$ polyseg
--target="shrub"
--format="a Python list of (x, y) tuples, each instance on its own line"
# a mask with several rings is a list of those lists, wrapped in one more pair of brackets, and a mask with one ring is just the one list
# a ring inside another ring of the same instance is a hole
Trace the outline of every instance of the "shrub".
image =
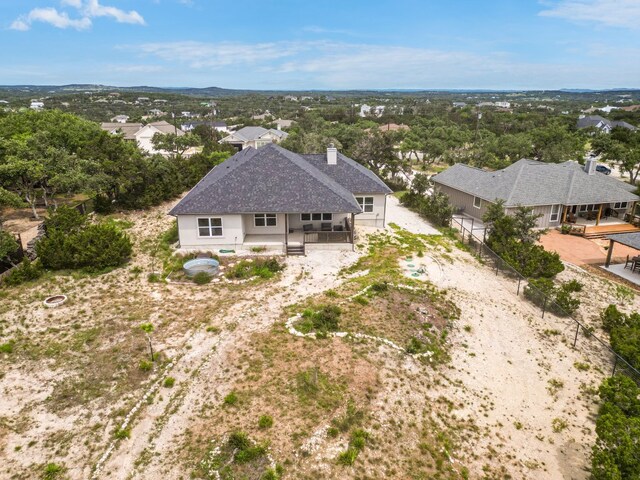
[(130, 438), (130, 428), (123, 428), (125, 429), (120, 429), (116, 430), (115, 434), (115, 438), (118, 439), (126, 439)]
[(13, 352), (14, 344), (13, 340), (0, 345), (0, 353), (2, 353), (9, 354)]
[(43, 222), (46, 231), (57, 230), (62, 232), (73, 233), (82, 229), (87, 225), (88, 217), (84, 215), (77, 209), (66, 205), (61, 205), (55, 210), (50, 210), (48, 216)]
[(66, 472), (66, 468), (55, 463), (49, 463), (45, 465), (41, 478), (44, 480), (55, 480), (59, 478)]
[[(84, 269), (90, 271), (98, 271), (110, 267), (115, 267), (124, 263), (130, 256), (132, 252), (132, 245), (127, 235), (123, 233), (115, 226), (106, 224), (93, 224), (91, 225), (84, 225), (70, 232), (54, 227), (47, 229), (47, 235), (36, 244), (36, 251), (44, 267), (54, 269)], [(56, 213), (50, 220), (58, 218)]]
[(603, 324), (603, 329), (608, 332), (610, 332), (615, 329), (625, 326), (627, 322), (627, 317), (623, 313), (618, 310), (616, 306), (611, 304), (607, 307), (600, 313), (600, 317)]
[(238, 401), (238, 395), (234, 392), (230, 392), (229, 394), (224, 397), (223, 401), (224, 405), (235, 405)]
[(637, 474), (640, 470), (640, 445), (637, 440), (640, 436), (640, 390), (633, 380), (619, 375), (605, 380), (598, 391), (603, 402), (601, 406), (596, 424), (597, 441), (593, 448), (592, 463), (592, 478), (596, 480), (628, 479), (637, 478)]
[(139, 363), (139, 369), (145, 372), (152, 370), (153, 366), (152, 362), (145, 360), (141, 360)]
[(273, 426), (273, 418), (269, 415), (263, 415), (259, 418), (258, 425), (261, 429), (265, 429), (270, 428)]
[(234, 463), (247, 463), (266, 454), (266, 446), (255, 444), (249, 439), (246, 433), (237, 431), (231, 434), (228, 441), (228, 445), (236, 451), (234, 458)]
[(211, 282), (212, 278), (208, 273), (201, 271), (202, 272), (198, 272), (193, 276), (192, 280), (195, 284), (199, 285), (203, 285)]
[(161, 281), (161, 277), (159, 274), (155, 273), (149, 273), (147, 277), (148, 282), (151, 283), (157, 283)]
[(231, 269), (226, 274), (227, 278), (234, 279), (245, 279), (257, 276), (261, 278), (271, 278), (276, 273), (280, 271), (285, 267), (274, 258), (260, 258), (253, 261), (243, 260), (239, 262)]
[(173, 377), (168, 377), (164, 379), (163, 386), (166, 388), (171, 388), (174, 386), (175, 382), (175, 378)]
[(315, 330), (320, 332), (337, 331), (339, 327), (339, 318), (341, 314), (341, 309), (335, 305), (325, 305), (314, 311), (308, 309), (303, 312), (303, 318), (311, 321), (312, 325)]
[(434, 192), (431, 196), (427, 196), (417, 191), (411, 191), (402, 196), (401, 203), (425, 217), (436, 225), (444, 227), (450, 224), (454, 209), (449, 202), (448, 198), (445, 194), (438, 192)]
[(7, 285), (12, 286), (35, 280), (39, 278), (44, 273), (39, 260), (31, 262), (26, 256), (21, 263), (16, 267), (3, 279), (3, 283)]
[(528, 284), (524, 289), (524, 296), (538, 306), (543, 307), (546, 299), (546, 306), (551, 312), (562, 316), (575, 314), (581, 303), (581, 301), (573, 296), (574, 293), (582, 291), (583, 285), (575, 280), (568, 281), (556, 286), (550, 278), (529, 279)]

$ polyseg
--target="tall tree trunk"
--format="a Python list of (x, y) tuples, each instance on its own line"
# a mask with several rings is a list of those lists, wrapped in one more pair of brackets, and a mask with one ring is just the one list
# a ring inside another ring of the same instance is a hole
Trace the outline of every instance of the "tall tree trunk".
[(36, 205), (35, 194), (33, 197), (29, 194), (26, 194), (25, 197), (26, 202), (28, 203), (32, 210), (33, 216), (33, 218), (38, 219), (40, 219), (36, 209)]

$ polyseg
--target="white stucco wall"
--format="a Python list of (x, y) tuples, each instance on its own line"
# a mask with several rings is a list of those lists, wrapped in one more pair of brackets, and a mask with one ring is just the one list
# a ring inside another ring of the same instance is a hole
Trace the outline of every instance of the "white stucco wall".
[(177, 217), (178, 225), (180, 247), (184, 249), (206, 249), (235, 248), (239, 246), (244, 240), (245, 235), (242, 215), (209, 215), (212, 217), (217, 217), (222, 218), (223, 237), (199, 237), (198, 232), (197, 218), (207, 218), (207, 215), (180, 215)]
[(373, 197), (373, 212), (364, 212), (355, 216), (355, 220), (356, 226), (359, 225), (371, 226), (381, 228), (384, 226), (385, 216), (385, 202), (386, 196), (383, 194), (354, 194), (354, 197)]

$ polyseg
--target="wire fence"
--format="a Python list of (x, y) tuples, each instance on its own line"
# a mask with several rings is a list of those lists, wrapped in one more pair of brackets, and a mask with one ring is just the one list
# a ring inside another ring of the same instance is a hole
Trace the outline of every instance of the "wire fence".
[(469, 247), (471, 251), (477, 255), (485, 265), (494, 270), (496, 274), (513, 280), (516, 295), (538, 307), (543, 319), (551, 313), (558, 322), (557, 329), (549, 331), (550, 335), (562, 336), (563, 341), (574, 348), (581, 348), (587, 350), (592, 355), (596, 355), (611, 365), (611, 374), (622, 373), (630, 377), (640, 386), (640, 371), (635, 368), (626, 360), (611, 348), (609, 343), (596, 335), (592, 328), (582, 322), (572, 314), (567, 312), (544, 292), (539, 289), (486, 245), (485, 241), (487, 233), (486, 227), (476, 220), (455, 214), (451, 220), (451, 227), (457, 230), (460, 235), (461, 242)]

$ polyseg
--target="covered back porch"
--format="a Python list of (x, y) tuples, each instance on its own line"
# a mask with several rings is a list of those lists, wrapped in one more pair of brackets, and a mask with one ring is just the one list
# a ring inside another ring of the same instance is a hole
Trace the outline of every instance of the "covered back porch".
[(246, 215), (244, 220), (245, 226), (245, 235), (243, 244), (246, 248), (253, 249), (265, 248), (270, 249), (283, 249), (288, 255), (303, 254), (310, 248), (352, 249), (355, 237), (354, 226), (354, 214), (316, 213), (292, 213), (290, 214), (259, 214), (265, 216), (264, 220), (253, 215)]
[(569, 233), (583, 236), (587, 238), (600, 238), (606, 235), (640, 231), (640, 217), (635, 215), (636, 203), (622, 202), (606, 203), (582, 205), (566, 205), (562, 207), (562, 215), (561, 224), (563, 229), (569, 229)]

